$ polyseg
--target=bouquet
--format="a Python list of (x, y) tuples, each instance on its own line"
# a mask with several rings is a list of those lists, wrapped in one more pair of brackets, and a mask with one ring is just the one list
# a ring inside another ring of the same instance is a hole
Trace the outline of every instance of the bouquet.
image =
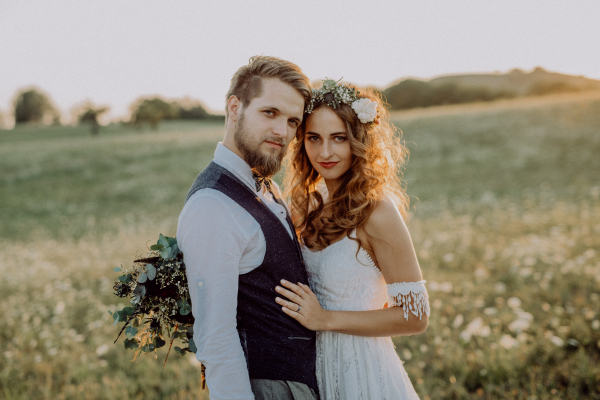
[(166, 363), (174, 340), (178, 339), (183, 343), (183, 347), (175, 346), (175, 351), (182, 356), (189, 352), (196, 353), (196, 348), (193, 338), (193, 328), (194, 318), (191, 312), (190, 298), (183, 256), (177, 245), (176, 238), (160, 235), (157, 244), (151, 246), (147, 257), (136, 258), (132, 267), (128, 269), (115, 268), (115, 272), (122, 272), (113, 288), (116, 296), (130, 299), (131, 305), (115, 312), (109, 311), (114, 320), (114, 325), (120, 322), (125, 323), (118, 335), (115, 344), (124, 331), (126, 337), (124, 344), (125, 350), (135, 350), (134, 361), (141, 352), (155, 352), (169, 341), (169, 348), (163, 367)]

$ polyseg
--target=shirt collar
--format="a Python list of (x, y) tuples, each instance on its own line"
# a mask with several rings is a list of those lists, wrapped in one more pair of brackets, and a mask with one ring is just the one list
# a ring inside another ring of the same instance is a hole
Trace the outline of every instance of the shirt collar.
[(221, 142), (219, 142), (216, 148), (213, 161), (233, 174), (239, 179), (246, 184), (256, 193), (255, 181), (253, 177), (252, 170), (248, 164), (240, 157), (228, 148)]

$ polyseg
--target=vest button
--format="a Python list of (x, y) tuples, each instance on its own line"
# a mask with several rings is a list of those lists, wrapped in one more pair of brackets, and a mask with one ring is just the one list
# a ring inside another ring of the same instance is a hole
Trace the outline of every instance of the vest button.
[(201, 287), (203, 287), (203, 282), (199, 281), (201, 282), (198, 282), (198, 286)]

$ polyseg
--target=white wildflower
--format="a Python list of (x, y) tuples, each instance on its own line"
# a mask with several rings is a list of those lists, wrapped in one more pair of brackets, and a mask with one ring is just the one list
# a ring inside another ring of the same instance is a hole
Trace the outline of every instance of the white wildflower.
[(506, 290), (506, 285), (502, 282), (498, 282), (495, 286), (495, 291), (498, 293), (504, 293)]
[(455, 255), (452, 253), (446, 253), (443, 257), (443, 261), (448, 263), (453, 261), (455, 259)]
[(491, 332), (491, 328), (488, 326), (483, 324), (483, 318), (477, 317), (468, 324), (465, 330), (462, 331), (459, 336), (462, 340), (466, 342), (470, 341), (471, 337), (473, 336), (488, 337)]
[(494, 307), (488, 307), (483, 310), (483, 313), (486, 315), (495, 315), (497, 313), (497, 309)]
[(353, 102), (351, 106), (353, 110), (357, 113), (359, 120), (363, 123), (373, 122), (377, 115), (377, 103), (366, 98), (362, 98)]
[(462, 314), (458, 314), (455, 318), (452, 324), (453, 328), (457, 328), (461, 326), (463, 324), (464, 318)]
[(516, 297), (510, 297), (507, 301), (507, 305), (511, 308), (518, 308), (520, 307), (522, 303), (520, 299)]
[(507, 328), (512, 332), (519, 333), (525, 330), (529, 329), (530, 325), (531, 325), (529, 320), (522, 318), (518, 318), (510, 323)]
[(556, 336), (552, 336), (550, 339), (551, 342), (555, 345), (559, 347), (562, 347), (564, 344), (564, 342), (560, 337)]
[(54, 310), (54, 314), (59, 315), (63, 313), (65, 309), (66, 304), (62, 301), (59, 301), (56, 306)]
[(511, 336), (506, 334), (503, 334), (498, 344), (501, 346), (506, 349), (510, 349), (519, 345), (519, 342)]
[(491, 329), (489, 326), (485, 325), (486, 326), (483, 326), (479, 329), (478, 334), (481, 337), (489, 337), (489, 336), (491, 333)]
[(96, 352), (97, 356), (101, 356), (105, 354), (109, 349), (109, 345), (107, 344), (101, 344), (96, 350)]

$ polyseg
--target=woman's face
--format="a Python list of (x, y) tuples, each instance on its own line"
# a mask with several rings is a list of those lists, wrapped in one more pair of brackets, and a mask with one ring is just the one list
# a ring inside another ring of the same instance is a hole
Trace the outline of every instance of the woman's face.
[(304, 143), (307, 155), (313, 167), (329, 185), (339, 179), (350, 169), (352, 161), (352, 154), (345, 123), (341, 119), (330, 107), (324, 106), (318, 108), (308, 115), (306, 122), (306, 133), (304, 139)]

